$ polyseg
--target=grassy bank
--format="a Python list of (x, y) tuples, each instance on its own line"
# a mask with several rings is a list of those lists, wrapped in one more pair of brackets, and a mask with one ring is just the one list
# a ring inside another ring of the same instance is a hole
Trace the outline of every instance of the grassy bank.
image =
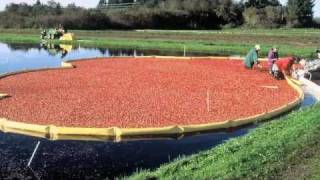
[[(320, 30), (312, 29), (290, 29), (268, 30), (254, 30), (254, 31), (242, 29), (236, 30), (212, 31), (154, 31), (150, 30), (144, 31), (71, 31), (76, 34), (78, 40), (71, 42), (63, 42), (90, 47), (110, 47), (115, 48), (119, 47), (123, 48), (146, 49), (151, 49), (171, 51), (183, 51), (185, 46), (188, 53), (189, 52), (202, 52), (207, 54), (224, 55), (230, 54), (237, 55), (245, 55), (250, 48), (255, 44), (261, 44), (262, 48), (261, 57), (265, 56), (269, 48), (275, 45), (280, 48), (280, 55), (296, 55), (304, 57), (311, 57), (317, 47), (320, 47), (320, 43), (318, 39), (320, 35)], [(28, 29), (24, 30), (18, 30), (2, 29), (0, 32), (0, 41), (4, 42), (21, 43), (39, 43), (39, 30), (32, 30)]]
[(309, 166), (308, 169), (311, 173), (305, 177), (315, 178), (319, 177), (319, 160), (320, 154), (319, 150), (320, 146), (320, 111), (319, 113), (320, 104), (310, 108), (291, 113), (291, 114), (276, 121), (269, 122), (245, 136), (233, 139), (217, 147), (207, 151), (202, 152), (192, 156), (180, 158), (173, 162), (162, 166), (154, 171), (143, 171), (135, 174), (129, 179), (282, 179), (285, 177), (291, 179), (295, 177), (293, 168), (296, 164), (296, 168), (297, 172), (301, 166)]
[(319, 147), (313, 147), (313, 149), (310, 149), (303, 153), (305, 158), (301, 160), (299, 164), (294, 164), (289, 168), (287, 168), (287, 170), (283, 172), (279, 179), (286, 180), (300, 180), (304, 179), (313, 180), (319, 180), (320, 178), (320, 156)]

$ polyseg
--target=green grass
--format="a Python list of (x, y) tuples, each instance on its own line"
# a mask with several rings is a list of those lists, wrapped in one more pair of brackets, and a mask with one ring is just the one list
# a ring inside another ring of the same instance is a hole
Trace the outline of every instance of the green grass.
[(283, 172), (279, 178), (279, 179), (286, 180), (299, 180), (303, 179), (318, 180), (320, 179), (320, 155), (319, 146), (314, 146), (303, 150), (305, 151), (298, 156), (302, 157), (299, 162), (291, 163), (291, 164), (290, 168), (287, 168), (287, 170)]
[[(283, 117), (276, 121), (269, 122), (252, 131), (247, 135), (230, 140), (225, 143), (215, 148), (187, 157), (182, 157), (153, 171), (146, 170), (136, 173), (128, 179), (208, 179), (280, 179), (290, 166), (304, 161), (305, 157), (303, 152), (310, 151), (310, 154), (320, 154), (318, 150), (320, 147), (320, 111), (319, 113), (320, 104), (310, 108), (294, 112), (285, 117)], [(319, 174), (319, 159), (315, 158), (310, 165), (310, 169), (314, 169), (313, 177), (317, 178)]]
[[(129, 48), (140, 49), (151, 49), (182, 52), (186, 46), (187, 52), (199, 52), (216, 55), (240, 55), (244, 56), (255, 44), (261, 44), (262, 48), (261, 57), (265, 57), (269, 48), (275, 45), (279, 47), (281, 56), (294, 55), (305, 57), (312, 57), (316, 48), (320, 46), (319, 35), (320, 37), (320, 31), (315, 29), (290, 29), (268, 30), (264, 30), (230, 29), (232, 30), (214, 31), (151, 31), (153, 30), (145, 31), (73, 31), (78, 39), (77, 41), (62, 43), (68, 43), (91, 47)], [(7, 29), (0, 29), (0, 41), (4, 42), (21, 43), (40, 43), (39, 36), (39, 30), (35, 30), (27, 29), (23, 30)]]
[(309, 179), (318, 180), (320, 179), (320, 153), (318, 149), (318, 153), (317, 156), (312, 158), (310, 162), (307, 166), (308, 167), (310, 172), (309, 174), (311, 174), (305, 179)]
[(204, 30), (200, 31), (194, 30), (178, 30), (174, 31), (162, 30), (144, 30), (145, 32), (162, 33), (177, 33), (198, 34), (225, 34), (244, 35), (254, 35), (275, 36), (311, 36), (320, 35), (320, 29), (314, 29), (310, 28), (306, 29), (301, 28), (297, 29), (289, 28), (269, 29), (258, 29), (238, 28), (234, 28), (236, 29), (216, 30)]

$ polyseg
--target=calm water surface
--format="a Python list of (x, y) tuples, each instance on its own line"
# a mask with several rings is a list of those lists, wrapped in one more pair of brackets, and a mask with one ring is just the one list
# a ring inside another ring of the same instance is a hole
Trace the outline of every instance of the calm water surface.
[[(24, 69), (35, 69), (47, 67), (60, 67), (62, 61), (72, 60), (76, 59), (87, 58), (100, 57), (123, 56), (137, 56), (160, 55), (164, 55), (181, 56), (185, 54), (182, 52), (167, 51), (149, 50), (120, 49), (98, 48), (89, 48), (81, 47), (81, 45), (76, 46), (68, 45), (41, 44), (8, 44), (0, 42), (0, 73), (11, 72)], [(193, 56), (206, 56), (210, 54), (193, 53), (189, 53), (186, 55)]]

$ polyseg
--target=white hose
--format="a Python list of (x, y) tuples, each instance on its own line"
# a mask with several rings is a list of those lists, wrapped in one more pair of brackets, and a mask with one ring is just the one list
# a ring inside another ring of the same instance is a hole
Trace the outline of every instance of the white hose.
[(39, 140), (35, 148), (29, 161), (27, 165), (27, 167), (30, 167), (31, 164), (33, 159), (40, 144), (40, 142)]

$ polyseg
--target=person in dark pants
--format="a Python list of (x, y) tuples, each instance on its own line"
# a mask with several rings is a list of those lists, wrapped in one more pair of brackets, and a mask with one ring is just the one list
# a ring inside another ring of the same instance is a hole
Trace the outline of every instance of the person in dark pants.
[(278, 54), (278, 49), (276, 47), (272, 47), (274, 48), (271, 48), (268, 54), (268, 61), (269, 73), (272, 74), (272, 68), (273, 64), (277, 61), (279, 57)]

